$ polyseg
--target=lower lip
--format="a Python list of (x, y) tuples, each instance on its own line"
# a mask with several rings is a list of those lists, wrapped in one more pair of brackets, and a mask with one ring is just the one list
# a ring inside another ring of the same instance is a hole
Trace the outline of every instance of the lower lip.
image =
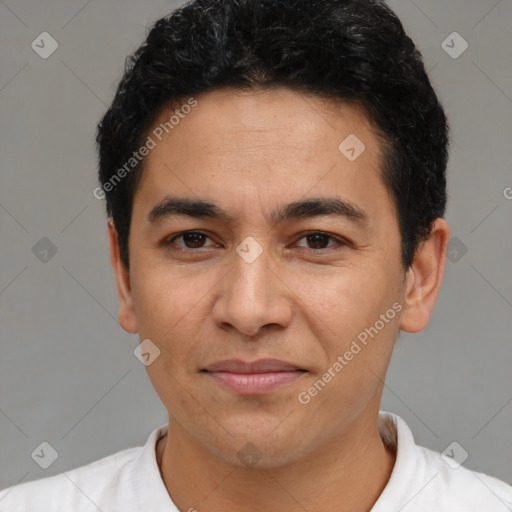
[(247, 374), (227, 372), (207, 372), (206, 374), (235, 393), (251, 395), (271, 392), (288, 385), (294, 382), (307, 372), (300, 371), (283, 371), (281, 372), (274, 372), (255, 374)]

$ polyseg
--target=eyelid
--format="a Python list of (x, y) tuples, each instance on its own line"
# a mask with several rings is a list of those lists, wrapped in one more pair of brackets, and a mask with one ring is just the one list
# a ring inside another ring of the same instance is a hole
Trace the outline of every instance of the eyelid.
[[(315, 249), (304, 247), (299, 248), (309, 252), (321, 254), (323, 252), (327, 252), (337, 247), (343, 247), (348, 245), (351, 243), (342, 237), (327, 232), (316, 230), (309, 230), (309, 231), (301, 233), (294, 243), (296, 243), (310, 235), (322, 235), (337, 242), (333, 245), (325, 247), (327, 248)], [(185, 230), (185, 231), (173, 234), (163, 239), (159, 245), (164, 248), (168, 248), (173, 244), (175, 240), (187, 234), (196, 234), (203, 235), (213, 241), (212, 237), (205, 231), (197, 230)], [(210, 247), (202, 247), (195, 249), (179, 245), (177, 251), (197, 253)]]
[[(198, 230), (185, 230), (185, 231), (178, 233), (165, 237), (159, 245), (163, 246), (164, 248), (169, 246), (174, 243), (176, 239), (188, 234), (194, 234), (203, 235), (213, 241), (212, 237), (208, 235), (208, 233)], [(184, 246), (179, 246), (181, 250), (197, 252), (204, 248), (202, 247), (198, 249), (194, 249), (188, 248)]]
[[(308, 236), (313, 235), (321, 235), (331, 239), (340, 245), (347, 245), (349, 244), (348, 240), (344, 239), (344, 238), (337, 235), (334, 235), (328, 232), (315, 230), (313, 230), (301, 234), (297, 241), (299, 241)], [(305, 248), (311, 251), (319, 252), (329, 250), (327, 249), (332, 249), (336, 245), (330, 246), (324, 249), (313, 249)]]

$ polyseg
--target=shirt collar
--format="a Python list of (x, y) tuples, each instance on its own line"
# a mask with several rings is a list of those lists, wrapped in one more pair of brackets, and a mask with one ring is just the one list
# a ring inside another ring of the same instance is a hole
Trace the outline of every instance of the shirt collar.
[(157, 462), (156, 455), (156, 447), (157, 441), (167, 433), (169, 425), (165, 424), (154, 429), (149, 436), (147, 441), (142, 450), (134, 461), (131, 473), (131, 478), (132, 500), (137, 505), (133, 508), (138, 511), (167, 512), (178, 512), (170, 497), (161, 475)]
[(417, 453), (417, 448), (412, 433), (404, 420), (395, 414), (384, 411), (379, 411), (379, 431), (384, 443), (393, 451), (396, 453), (396, 460), (389, 480), (386, 486), (371, 510), (371, 512), (389, 512), (389, 510), (398, 510), (409, 499), (405, 496), (411, 489), (416, 471)]

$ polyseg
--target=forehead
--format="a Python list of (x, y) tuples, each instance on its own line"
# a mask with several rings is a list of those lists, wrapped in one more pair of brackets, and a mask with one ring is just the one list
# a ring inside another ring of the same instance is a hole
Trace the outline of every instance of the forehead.
[(279, 205), (310, 196), (341, 195), (354, 204), (366, 204), (370, 214), (385, 206), (392, 208), (390, 198), (379, 176), (381, 164), (381, 141), (362, 108), (307, 95), (285, 89), (239, 91), (225, 88), (175, 102), (160, 111), (146, 134), (156, 143), (145, 159), (142, 177), (134, 201), (153, 207), (166, 196), (209, 197), (216, 203), (223, 201), (225, 208), (235, 215), (256, 214), (266, 203), (273, 212)]
[[(182, 144), (180, 153), (199, 150), (210, 154), (234, 147), (255, 137), (266, 138), (277, 148), (285, 142), (292, 143), (296, 140), (295, 149), (302, 154), (316, 148), (331, 149), (343, 131), (348, 129), (360, 135), (373, 150), (380, 151), (375, 143), (376, 127), (372, 126), (364, 109), (356, 104), (349, 104), (330, 98), (321, 98), (285, 88), (238, 90), (227, 87), (205, 93), (195, 97), (183, 97), (162, 108), (154, 118), (148, 133), (155, 138), (157, 143), (162, 141)], [(213, 144), (223, 141), (223, 145), (220, 149)], [(282, 139), (273, 138), (277, 133)], [(304, 144), (306, 138), (310, 141)]]

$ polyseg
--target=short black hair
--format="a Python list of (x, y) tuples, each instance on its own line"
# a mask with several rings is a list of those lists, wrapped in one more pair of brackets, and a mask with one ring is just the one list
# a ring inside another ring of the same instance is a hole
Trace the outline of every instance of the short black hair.
[(436, 218), (443, 217), (446, 206), (446, 168), (448, 157), (448, 127), (446, 117), (427, 75), (421, 55), (393, 11), (381, 0), (193, 0), (157, 21), (150, 30), (144, 43), (126, 61), (124, 72), (111, 106), (98, 125), (97, 142), (99, 161), (99, 178), (108, 213), (117, 229), (122, 261), (129, 268), (128, 241), (134, 192), (143, 170), (143, 160), (121, 175), (119, 171), (141, 146), (153, 121), (162, 108), (191, 96), (226, 87), (244, 90), (285, 86), (295, 91), (361, 106), (383, 140), (381, 177), (392, 197), (397, 214), (402, 242), (402, 264), (405, 270), (411, 266), (418, 245), (428, 237)]

